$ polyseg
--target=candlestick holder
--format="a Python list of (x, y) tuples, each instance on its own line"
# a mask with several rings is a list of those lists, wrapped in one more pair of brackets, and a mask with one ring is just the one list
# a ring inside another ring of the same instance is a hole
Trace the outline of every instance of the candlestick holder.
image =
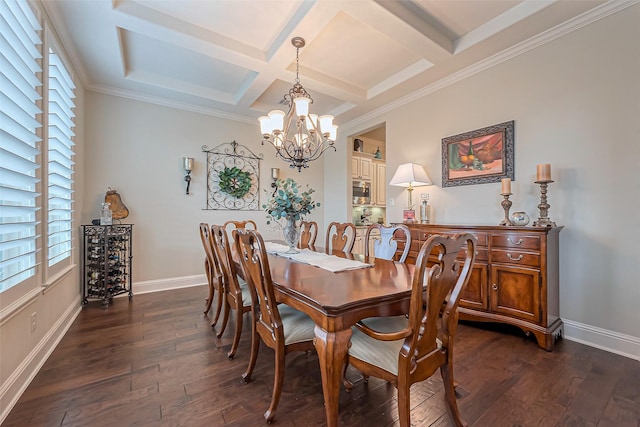
[(504, 198), (505, 199), (501, 202), (501, 206), (503, 207), (505, 214), (504, 219), (498, 224), (501, 226), (512, 226), (513, 224), (510, 219), (509, 216), (509, 211), (512, 205), (512, 203), (509, 199), (509, 198), (512, 193), (501, 193), (501, 194)]
[(548, 217), (548, 213), (550, 206), (547, 202), (547, 190), (548, 184), (554, 182), (553, 180), (542, 180), (534, 182), (540, 185), (540, 193), (541, 191), (540, 203), (538, 206), (540, 212), (540, 216), (535, 222), (534, 220), (533, 226), (540, 227), (554, 227), (556, 226), (555, 222), (551, 221)]

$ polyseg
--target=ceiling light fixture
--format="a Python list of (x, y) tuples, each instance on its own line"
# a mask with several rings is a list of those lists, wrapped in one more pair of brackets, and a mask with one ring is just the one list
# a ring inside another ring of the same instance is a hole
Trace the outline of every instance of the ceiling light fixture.
[(300, 83), (299, 78), (299, 49), (305, 46), (305, 40), (300, 37), (295, 37), (290, 41), (296, 49), (296, 76), (295, 83), (288, 93), (284, 95), (284, 100), (290, 108), (286, 115), (282, 110), (273, 110), (266, 116), (259, 117), (260, 126), (263, 137), (262, 145), (266, 140), (275, 148), (277, 156), (290, 163), (290, 168), (297, 168), (299, 172), (304, 168), (308, 168), (308, 162), (318, 159), (324, 151), (330, 148), (336, 149), (334, 145), (336, 139), (337, 125), (332, 124), (334, 117), (330, 115), (319, 115), (309, 113), (309, 105), (313, 103), (313, 99)]

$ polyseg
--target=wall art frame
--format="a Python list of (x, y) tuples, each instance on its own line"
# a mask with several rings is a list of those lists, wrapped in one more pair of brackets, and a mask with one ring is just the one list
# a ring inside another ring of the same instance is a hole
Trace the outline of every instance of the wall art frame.
[(257, 155), (245, 146), (234, 141), (222, 144), (210, 149), (206, 145), (201, 148), (207, 155), (207, 197), (205, 210), (260, 210), (259, 193), (260, 162), (263, 158), (262, 154)]
[(448, 137), (442, 139), (442, 187), (449, 187), (499, 182), (504, 178), (515, 179), (514, 164), (514, 120)]

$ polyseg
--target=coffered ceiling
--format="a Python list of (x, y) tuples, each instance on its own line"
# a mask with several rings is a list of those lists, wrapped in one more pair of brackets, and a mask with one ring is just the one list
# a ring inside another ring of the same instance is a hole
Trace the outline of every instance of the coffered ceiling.
[(300, 81), (313, 97), (312, 112), (335, 115), (337, 124), (356, 121), (439, 88), (596, 20), (628, 5), (620, 1), (577, 0), (254, 0), (42, 0), (78, 71), (84, 86), (89, 89), (254, 123), (257, 117), (275, 108), (284, 109), (280, 102), (295, 80), (295, 50), (290, 41), (295, 35), (306, 38), (306, 46), (300, 50)]

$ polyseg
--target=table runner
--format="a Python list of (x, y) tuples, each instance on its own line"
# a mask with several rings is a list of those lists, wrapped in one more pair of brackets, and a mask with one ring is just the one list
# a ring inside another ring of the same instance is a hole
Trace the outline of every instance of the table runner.
[(265, 242), (265, 248), (267, 252), (279, 256), (285, 257), (295, 261), (304, 263), (319, 267), (332, 272), (338, 272), (347, 270), (372, 267), (372, 265), (355, 260), (346, 259), (340, 257), (319, 252), (312, 251), (308, 249), (299, 249), (299, 253), (291, 254), (285, 253), (290, 247), (273, 242)]

